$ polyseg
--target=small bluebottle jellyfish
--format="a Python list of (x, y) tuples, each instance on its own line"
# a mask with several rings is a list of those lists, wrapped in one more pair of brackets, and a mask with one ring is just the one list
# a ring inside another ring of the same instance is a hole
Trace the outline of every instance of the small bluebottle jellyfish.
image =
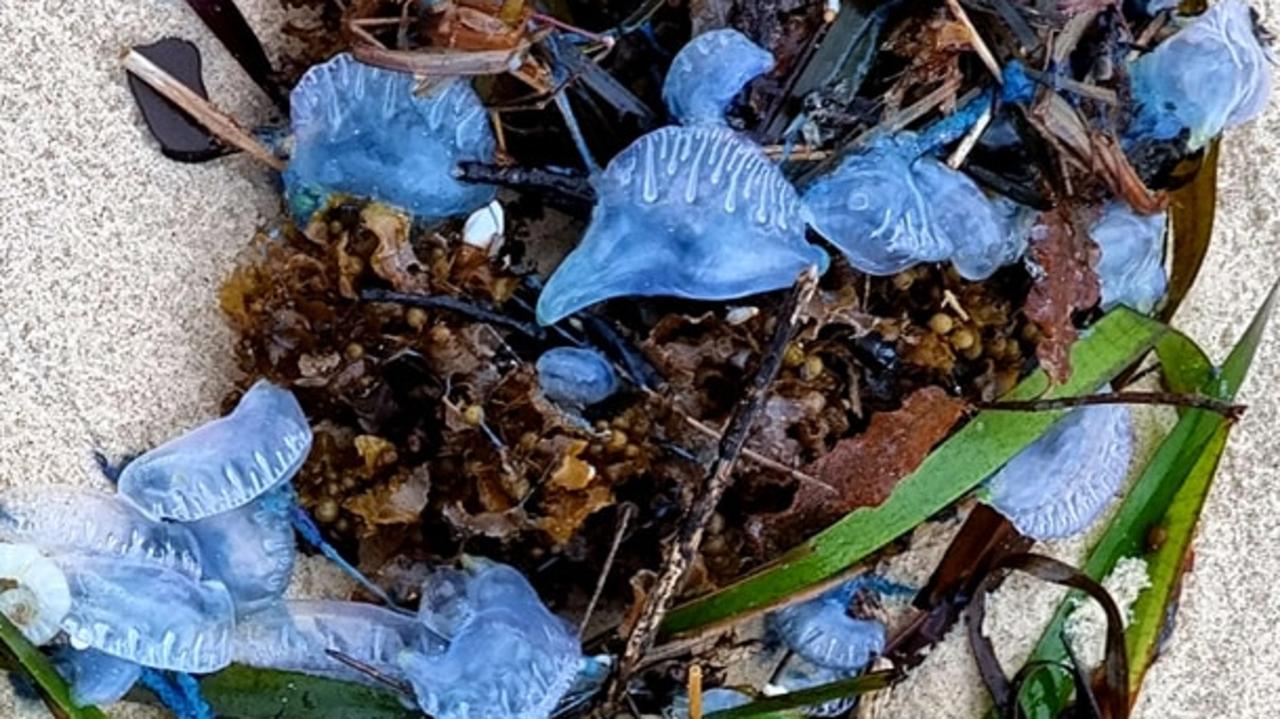
[(195, 673), (213, 672), (230, 664), (234, 610), (231, 598), (221, 583), (212, 581), (198, 582), (172, 570), (124, 560), (83, 555), (61, 554), (53, 559), (66, 575), (73, 605), (61, 624), (75, 649), (90, 648), (149, 667)]
[(912, 164), (912, 171), (920, 188), (928, 199), (927, 204), (931, 217), (930, 225), (935, 233), (949, 239), (953, 249), (949, 258), (958, 274), (969, 281), (985, 281), (1001, 267), (1018, 260), (1025, 245), (1025, 238), (1020, 243), (1009, 232), (994, 204), (968, 176), (930, 157), (921, 157)]
[(1163, 262), (1166, 217), (1164, 213), (1141, 215), (1135, 212), (1125, 203), (1113, 201), (1104, 208), (1102, 215), (1090, 230), (1090, 236), (1100, 249), (1100, 258), (1096, 269), (1100, 283), (1102, 310), (1108, 310), (1118, 305), (1125, 305), (1141, 313), (1149, 313), (1166, 293), (1168, 281)]
[(291, 94), (291, 122), (294, 135), (294, 151), (283, 177), (290, 206), (297, 220), (304, 223), (332, 192), (370, 198), (406, 210), (422, 220), (436, 220), (467, 213), (487, 204), (497, 193), (493, 187), (462, 182), (452, 175), (460, 161), (491, 162), (497, 147), (484, 107), (465, 79), (453, 79), (425, 94), (418, 93), (415, 76), (361, 64), (346, 52), (308, 70)]
[(687, 126), (701, 123), (724, 124), (724, 116), (731, 102), (751, 80), (770, 71), (775, 65), (773, 55), (734, 29), (717, 29), (702, 33), (689, 41), (674, 58), (663, 85), (663, 98), (673, 116), (682, 124)]
[[(726, 687), (715, 687), (702, 692), (702, 709), (703, 715), (735, 708), (746, 705), (752, 701), (751, 696), (735, 689)], [(676, 696), (669, 707), (663, 711), (663, 716), (667, 719), (689, 719), (689, 697), (683, 693)]]
[(147, 563), (174, 570), (192, 579), (199, 579), (202, 574), (202, 556), (196, 538), (183, 526), (151, 520), (119, 496), (93, 489), (63, 485), (25, 485), (0, 489), (0, 541), (33, 544), (51, 555), (66, 552), (88, 553)]
[(437, 578), (428, 578), (420, 614), (423, 623), (448, 640), (448, 648), (437, 655), (411, 651), (403, 653), (400, 661), (415, 690), (421, 710), (438, 719), (542, 719), (550, 715), (576, 680), (582, 668), (582, 654), (573, 628), (546, 608), (523, 575), (511, 567), (482, 560), (471, 560), (464, 574), (449, 569), (439, 578), (444, 589), (431, 589)]
[(566, 347), (559, 347), (547, 351), (540, 356), (536, 364), (539, 388), (546, 397), (554, 402), (574, 407), (584, 407), (599, 403), (617, 392), (619, 384), (615, 370), (606, 357), (597, 350)]
[(407, 651), (435, 654), (444, 650), (444, 644), (414, 617), (368, 603), (323, 600), (307, 601), (290, 600), (279, 602), (236, 623), (232, 657), (236, 663), (255, 667), (297, 672), (371, 684), (371, 677), (354, 669), (328, 654), (326, 650), (335, 650), (376, 670), (384, 676), (408, 681), (398, 663), (402, 654)]
[(264, 607), (281, 597), (288, 586), (294, 567), (296, 544), (291, 512), (296, 499), (292, 486), (287, 484), (276, 488), (240, 508), (208, 517), (185, 525), (196, 538), (201, 547), (204, 559), (205, 578), (221, 581), (231, 595), (236, 607), (237, 615), (241, 617)]
[(861, 578), (855, 578), (832, 589), (813, 599), (786, 607), (769, 615), (769, 624), (790, 650), (812, 663), (824, 667), (849, 671), (861, 670), (876, 656), (883, 651), (886, 636), (884, 624), (876, 620), (855, 618), (849, 615), (848, 608), (853, 598), (866, 584)]
[(304, 414), (293, 393), (261, 380), (248, 390), (232, 413), (170, 441), (134, 460), (121, 472), (118, 492), (152, 518), (190, 522), (242, 507), (268, 491), (290, 480), (301, 466), (311, 448), (312, 434)]
[[(751, 43), (744, 37), (730, 41), (693, 41), (678, 53), (672, 69), (707, 67), (701, 78), (673, 79), (667, 94), (674, 115), (691, 117), (696, 125), (664, 127), (641, 137), (613, 158), (604, 171), (592, 178), (598, 200), (585, 236), (552, 275), (539, 298), (536, 315), (541, 324), (552, 324), (587, 306), (620, 296), (670, 296), (704, 300), (724, 300), (780, 289), (792, 285), (803, 270), (814, 265), (824, 272), (830, 262), (825, 252), (805, 241), (805, 225), (809, 217), (793, 186), (757, 145), (745, 137), (708, 119), (705, 115), (738, 92), (750, 78), (738, 47)], [(687, 93), (707, 91), (705, 107)], [(732, 71), (721, 74), (709, 67), (728, 62)]]
[(1071, 536), (1085, 530), (1114, 498), (1128, 473), (1134, 442), (1131, 410), (1125, 405), (1098, 405), (1074, 408), (1042, 436), (1012, 459), (986, 482), (988, 503), (1012, 522), (1019, 532), (1035, 540), (1047, 540)]
[(1189, 131), (1188, 150), (1199, 149), (1225, 129), (1243, 124), (1260, 114), (1267, 102), (1270, 90), (1270, 51), (1259, 41), (1249, 6), (1242, 0), (1220, 0), (1152, 50), (1134, 60), (1129, 67), (1133, 97), (1139, 109), (1127, 132), (1128, 139), (1170, 140), (1185, 130)]
[[(786, 694), (813, 688), (834, 682), (852, 678), (860, 673), (860, 669), (856, 670), (840, 669), (822, 666), (805, 659), (802, 655), (796, 654), (784, 661), (771, 685), (773, 691)], [(834, 699), (823, 703), (807, 706), (801, 710), (804, 715), (815, 717), (835, 717), (847, 714), (857, 702), (857, 696)]]
[(142, 665), (91, 649), (79, 650), (65, 646), (58, 649), (52, 657), (53, 665), (68, 684), (72, 701), (78, 707), (113, 704), (123, 698), (139, 680), (142, 674)]

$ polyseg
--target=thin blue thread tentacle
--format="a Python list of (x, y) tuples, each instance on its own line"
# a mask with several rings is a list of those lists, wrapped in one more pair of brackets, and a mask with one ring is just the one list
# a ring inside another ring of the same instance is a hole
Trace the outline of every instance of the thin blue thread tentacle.
[(185, 701), (186, 714), (183, 719), (216, 719), (211, 706), (202, 694), (198, 681), (194, 676), (186, 673), (173, 673), (173, 680)]
[(382, 588), (375, 584), (338, 553), (336, 549), (324, 539), (318, 526), (310, 516), (302, 507), (295, 505), (290, 510), (290, 519), (295, 529), (304, 540), (318, 550), (321, 554), (334, 563), (374, 597), (394, 610), (403, 611)]
[(183, 691), (173, 685), (169, 680), (164, 671), (144, 666), (140, 678), (140, 682), (157, 697), (161, 704), (171, 711), (180, 719), (193, 719), (187, 713), (187, 699)]

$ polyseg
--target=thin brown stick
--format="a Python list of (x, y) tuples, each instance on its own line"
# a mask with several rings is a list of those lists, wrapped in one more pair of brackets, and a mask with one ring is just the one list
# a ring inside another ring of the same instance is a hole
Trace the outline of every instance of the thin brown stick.
[(689, 667), (687, 681), (687, 691), (689, 703), (688, 710), (689, 719), (702, 719), (702, 669), (699, 664), (695, 663)]
[[(814, 476), (770, 458), (748, 448), (743, 448), (742, 456), (763, 467), (779, 472), (799, 481), (822, 488), (834, 494), (839, 492), (834, 486)], [(710, 438), (718, 440), (722, 439), (722, 434), (712, 427), (695, 418), (686, 415), (682, 415), (685, 422), (692, 428)]]
[(223, 142), (245, 152), (278, 172), (284, 172), (285, 163), (255, 137), (244, 129), (229, 115), (219, 109), (137, 51), (129, 49), (122, 58), (122, 64), (125, 69), (178, 107)]
[(953, 169), (959, 169), (963, 164), (992, 120), (992, 107), (988, 105), (978, 119), (961, 140), (948, 159), (946, 164)]
[(626, 682), (639, 661), (653, 644), (663, 619), (701, 543), (705, 529), (732, 480), (732, 472), (763, 406), (766, 395), (780, 369), (785, 350), (795, 335), (803, 312), (817, 286), (817, 269), (811, 266), (801, 274), (778, 317), (773, 337), (750, 386), (735, 408), (704, 486), (696, 495), (696, 499), (682, 520), (676, 535), (667, 552), (662, 570), (641, 611), (640, 616), (627, 640), (611, 695), (615, 700), (625, 694)]
[(979, 402), (973, 403), (976, 408), (983, 409), (1028, 412), (1061, 410), (1084, 406), (1122, 404), (1172, 406), (1207, 410), (1220, 414), (1233, 423), (1241, 418), (1247, 407), (1204, 396), (1145, 391), (1124, 391), (1103, 394), (1040, 400)]
[(980, 35), (966, 12), (957, 0), (945, 0), (949, 10), (964, 27), (969, 37), (970, 44), (988, 69), (999, 83), (1003, 84), (1003, 78), (1000, 65), (989, 47)]
[(388, 675), (376, 668), (338, 650), (326, 648), (325, 653), (331, 658), (362, 674), (367, 676), (408, 697), (414, 697), (414, 692), (412, 686), (397, 678)]
[(579, 626), (579, 636), (584, 635), (588, 624), (601, 595), (621, 544), (625, 536), (625, 533), (635, 508), (634, 504), (626, 503), (622, 507), (613, 539), (592, 595)]

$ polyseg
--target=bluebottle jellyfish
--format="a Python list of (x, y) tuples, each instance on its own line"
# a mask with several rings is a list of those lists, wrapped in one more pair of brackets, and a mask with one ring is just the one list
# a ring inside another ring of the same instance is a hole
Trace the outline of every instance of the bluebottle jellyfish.
[(539, 388), (546, 397), (554, 402), (576, 407), (584, 407), (598, 403), (613, 395), (618, 390), (619, 384), (615, 370), (606, 357), (597, 350), (561, 347), (549, 350), (541, 355), (536, 364)]
[[(729, 687), (715, 687), (702, 692), (702, 711), (703, 715), (735, 708), (751, 703), (752, 699), (748, 694)], [(689, 700), (687, 694), (678, 694), (670, 706), (662, 713), (666, 719), (689, 719)]]
[[(582, 655), (574, 630), (563, 620), (550, 613), (527, 581), (515, 568), (483, 561), (471, 565), (464, 574), (447, 569), (440, 577), (429, 578), (420, 615), (424, 623), (449, 641), (444, 653), (405, 652), (401, 660), (423, 711), (439, 719), (470, 719), (477, 716), (495, 719), (541, 719), (551, 715), (581, 671)], [(431, 585), (441, 581), (443, 589), (433, 590)]]
[(211, 581), (199, 582), (177, 572), (154, 565), (88, 555), (61, 554), (53, 559), (66, 575), (72, 601), (70, 610), (61, 623), (75, 649), (93, 648), (109, 655), (149, 667), (194, 673), (213, 672), (226, 666), (231, 659), (234, 612), (231, 597), (220, 583)]
[(119, 492), (152, 518), (190, 522), (241, 507), (292, 478), (301, 466), (311, 446), (312, 434), (306, 418), (293, 393), (260, 380), (246, 393), (232, 413), (170, 441), (134, 460), (120, 473)]
[(196, 538), (184, 527), (149, 519), (128, 502), (118, 496), (93, 489), (63, 485), (25, 485), (0, 489), (0, 541), (30, 543), (51, 554), (66, 552), (91, 553), (133, 562), (152, 563), (178, 572), (192, 579), (200, 579), (202, 572), (202, 557)]
[(1145, 138), (1167, 140), (1176, 137), (1184, 130), (1189, 131), (1188, 147), (1194, 151), (1227, 128), (1235, 127), (1256, 117), (1265, 108), (1270, 90), (1270, 51), (1261, 43), (1255, 30), (1250, 8), (1243, 0), (1220, 0), (1154, 49), (1133, 61), (1129, 67), (1133, 96), (1139, 110), (1127, 132), (1130, 139)]
[(770, 626), (791, 650), (813, 664), (823, 667), (845, 671), (856, 671), (862, 669), (877, 655), (883, 651), (885, 642), (885, 626), (877, 620), (856, 618), (849, 615), (848, 605), (864, 584), (859, 577), (836, 587), (813, 599), (784, 608), (770, 615)]
[(60, 625), (70, 610), (72, 599), (68, 581), (59, 567), (32, 545), (0, 543), (0, 611), (32, 644), (41, 645), (50, 641), (60, 632)]
[(1102, 215), (1090, 230), (1090, 236), (1100, 249), (1100, 258), (1096, 269), (1100, 283), (1102, 309), (1107, 310), (1118, 305), (1125, 305), (1141, 313), (1149, 313), (1166, 293), (1168, 281), (1163, 262), (1166, 217), (1164, 213), (1139, 215), (1122, 202), (1111, 202), (1105, 207)]
[(435, 220), (470, 212), (489, 203), (497, 193), (493, 187), (462, 182), (452, 175), (459, 161), (491, 162), (497, 146), (484, 107), (465, 79), (454, 79), (428, 93), (419, 94), (414, 76), (361, 64), (346, 53), (310, 69), (291, 93), (291, 117), (295, 148), (283, 179), (291, 209), (298, 220), (304, 223), (331, 193), (346, 193), (397, 206), (424, 220)]
[(408, 681), (398, 663), (403, 652), (414, 651), (429, 655), (444, 651), (444, 644), (414, 617), (367, 603), (322, 600), (318, 601), (283, 601), (238, 621), (235, 628), (232, 659), (237, 663), (255, 667), (299, 672), (339, 679), (369, 683), (372, 679), (329, 655), (326, 650), (338, 651), (376, 670), (385, 676)]
[(296, 500), (292, 487), (286, 484), (237, 509), (208, 517), (186, 525), (199, 542), (204, 558), (205, 577), (223, 582), (234, 602), (239, 617), (267, 606), (282, 596), (289, 583), (294, 565), (296, 544), (291, 511)]
[(540, 323), (551, 324), (594, 303), (621, 296), (672, 296), (705, 300), (724, 300), (789, 287), (804, 269), (815, 265), (824, 272), (829, 261), (825, 253), (804, 240), (807, 215), (794, 188), (757, 146), (728, 128), (704, 125), (692, 128), (666, 127), (645, 135), (618, 154), (593, 181), (599, 197), (585, 236), (550, 278), (539, 299), (536, 314)]
[(718, 29), (702, 33), (688, 42), (675, 56), (664, 81), (663, 98), (671, 113), (681, 124), (688, 125), (703, 123), (724, 124), (724, 115), (731, 102), (751, 80), (770, 71), (775, 64), (772, 54), (754, 43), (741, 33), (732, 29)]
[(69, 647), (60, 647), (53, 655), (54, 666), (68, 684), (72, 701), (78, 707), (113, 704), (123, 698), (141, 678), (142, 665), (91, 649), (79, 650)]
[(1099, 405), (1074, 408), (1045, 434), (1017, 455), (987, 481), (988, 503), (1009, 519), (1021, 533), (1037, 541), (1071, 536), (1085, 530), (1113, 499), (1127, 475), (1134, 444), (1131, 410), (1125, 405)]

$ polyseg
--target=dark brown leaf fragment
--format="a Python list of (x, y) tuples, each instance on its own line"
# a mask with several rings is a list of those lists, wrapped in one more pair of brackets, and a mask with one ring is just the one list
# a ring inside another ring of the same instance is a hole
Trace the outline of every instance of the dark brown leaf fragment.
[(1024, 309), (1026, 316), (1038, 327), (1039, 339), (1036, 351), (1042, 365), (1055, 382), (1064, 382), (1071, 374), (1069, 351), (1078, 336), (1073, 320), (1073, 312), (1093, 307), (1099, 302), (1099, 283), (1094, 269), (1096, 248), (1079, 227), (1067, 209), (1060, 207), (1042, 214), (1032, 237), (1029, 254), (1040, 270), (1028, 296)]

